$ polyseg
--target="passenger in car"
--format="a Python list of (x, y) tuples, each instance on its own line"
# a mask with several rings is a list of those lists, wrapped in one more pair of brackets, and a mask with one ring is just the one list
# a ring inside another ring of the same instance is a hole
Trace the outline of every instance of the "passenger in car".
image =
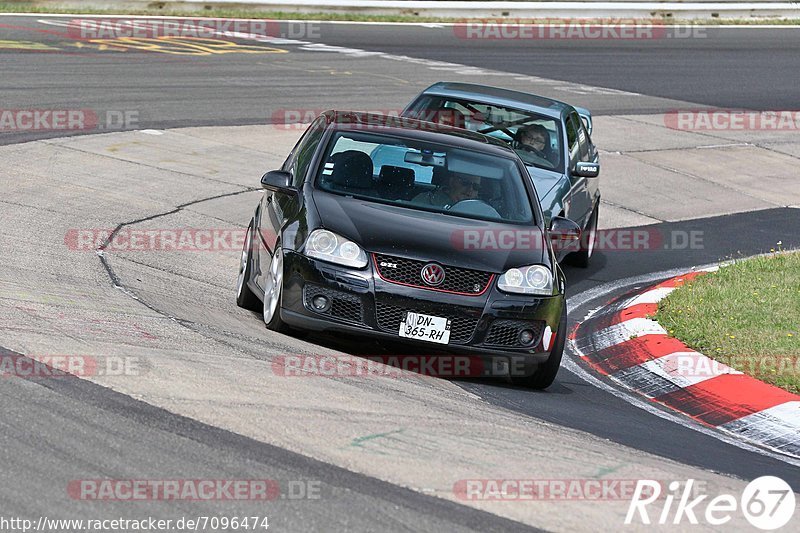
[(466, 116), (460, 110), (449, 108), (443, 108), (436, 112), (435, 122), (442, 125), (465, 129), (466, 127)]

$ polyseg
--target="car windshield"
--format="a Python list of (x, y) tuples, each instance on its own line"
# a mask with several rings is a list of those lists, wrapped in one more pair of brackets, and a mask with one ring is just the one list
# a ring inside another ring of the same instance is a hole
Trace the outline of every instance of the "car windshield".
[(501, 157), (442, 144), (436, 144), (381, 134), (357, 132), (337, 132), (331, 139), (316, 180), (316, 186), (322, 190), (418, 210), (438, 212), (460, 217), (514, 223), (533, 223), (533, 214), (530, 199), (517, 163), (511, 157)]
[(514, 108), (435, 96), (425, 96), (415, 105), (410, 113), (414, 118), (453, 125), (493, 137), (508, 143), (526, 164), (553, 171), (563, 172), (563, 150), (560, 120), (540, 115), (534, 112)]

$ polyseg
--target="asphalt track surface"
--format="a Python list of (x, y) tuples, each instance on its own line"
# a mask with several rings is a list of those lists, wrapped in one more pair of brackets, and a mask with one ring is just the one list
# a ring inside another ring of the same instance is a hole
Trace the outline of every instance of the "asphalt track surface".
[[(269, 516), (269, 526), (280, 531), (402, 531), (408, 528), (431, 531), (536, 531), (528, 526), (372, 478), (185, 418), (77, 378), (30, 380), (0, 379), (0, 393), (3, 398), (3, 430), (0, 457), (4, 466), (0, 497), (5, 515), (27, 516), (76, 517), (74, 502), (64, 501), (64, 489), (73, 479), (86, 479), (87, 471), (101, 479), (113, 472), (117, 479), (181, 479), (181, 472), (194, 472), (198, 479), (267, 479), (278, 481), (284, 494), (268, 504), (269, 511), (255, 511), (252, 502), (197, 502), (151, 501), (114, 506), (113, 518), (140, 519), (147, 516), (176, 521), (182, 517), (213, 516)], [(296, 496), (314, 491), (320, 498), (311, 505), (292, 499), (286, 489), (291, 482)], [(3, 356), (19, 355), (0, 349)]]
[[(439, 81), (455, 70), (440, 69), (436, 78), (416, 75), (425, 67), (398, 64), (398, 71), (370, 69), (370, 60), (327, 51), (317, 53), (327, 59), (317, 58), (309, 49), (296, 53), (297, 46), (277, 44), (273, 47), (289, 53), (263, 54), (216, 54), (203, 57), (157, 53), (100, 51), (100, 45), (75, 42), (65, 27), (41, 22), (55, 19), (33, 17), (0, 17), (0, 35), (4, 41), (40, 43), (50, 48), (45, 52), (0, 46), (0, 88), (6, 108), (30, 108), (43, 105), (137, 112), (138, 123), (125, 129), (220, 125), (261, 124), (275, 120), (274, 112), (281, 109), (345, 107), (364, 109), (402, 109), (412, 95), (426, 86), (425, 80)], [(633, 114), (708, 107), (765, 110), (793, 110), (797, 108), (797, 72), (800, 67), (800, 29), (707, 28), (696, 38), (629, 40), (470, 40), (457, 37), (452, 27), (383, 26), (305, 23), (283, 23), (279, 34), (293, 40), (459, 64), (580, 84), (575, 90), (562, 91), (558, 84), (542, 87), (518, 82), (520, 90), (534, 86), (539, 92), (591, 108), (594, 114)], [(64, 135), (64, 131), (0, 133), (0, 144)], [(598, 94), (594, 86), (626, 92), (618, 94)]]
[[(765, 110), (798, 108), (796, 71), (800, 66), (800, 29), (701, 28), (672, 30), (655, 26), (652, 38), (622, 39), (528, 39), (522, 38), (500, 39), (466, 38), (466, 31), (445, 27), (439, 29), (399, 26), (387, 32), (381, 28), (366, 26), (354, 31), (352, 26), (324, 26), (322, 39), (325, 43), (452, 62), (622, 90), (723, 108)], [(474, 35), (492, 35), (488, 26)], [(620, 107), (614, 113), (637, 111)]]
[[(47, 474), (54, 471), (59, 482), (84, 475), (90, 462), (101, 477), (119, 471), (119, 465), (147, 465), (150, 477), (202, 463), (209, 479), (264, 472), (263, 478), (322, 479), (323, 491), (334, 496), (318, 507), (276, 509), (288, 529), (402, 530), (410, 524), (417, 530), (509, 530), (522, 526), (489, 514), (433, 498), (186, 419), (78, 379), (53, 383), (1, 380), (4, 409), (2, 459), (10, 476), (24, 481), (2, 489), (2, 499), (19, 512), (41, 513), (59, 499)], [(303, 52), (290, 51), (283, 59), (266, 61), (263, 55), (237, 55), (196, 58), (132, 52), (123, 53), (65, 48), (63, 37), (30, 18), (0, 17), (0, 38), (60, 45), (50, 53), (0, 49), (2, 108), (80, 107), (101, 110), (137, 110), (139, 128), (263, 123), (279, 108), (357, 107), (382, 108), (401, 105), (425, 83), (411, 80), (413, 68), (389, 74), (370, 72), (369, 59), (357, 63), (345, 55), (330, 53), (327, 63), (303, 63)], [(564, 96), (606, 114), (665, 111), (686, 104), (755, 109), (795, 109), (800, 59), (800, 30), (708, 30), (707, 38), (637, 42), (466, 42), (455, 38), (449, 28), (434, 28), (322, 25), (320, 40), (328, 44), (451, 62), (639, 93), (635, 99), (626, 94), (575, 94)], [(800, 470), (778, 460), (749, 452), (644, 412), (563, 370), (548, 393), (535, 393), (492, 381), (466, 381), (459, 384), (491, 403), (665, 457), (746, 479), (769, 474), (779, 475), (800, 491)], [(766, 252), (764, 243), (782, 240), (786, 248), (800, 247), (800, 220), (795, 209), (773, 210), (662, 224), (652, 228), (704, 231), (704, 249), (678, 253), (668, 250), (637, 254), (598, 252), (589, 270), (567, 269), (571, 296), (603, 283), (657, 271), (694, 266), (734, 256)], [(0, 143), (9, 144), (45, 137), (63, 136), (63, 132), (0, 134)], [(356, 343), (331, 339), (325, 345), (358, 354)], [(181, 515), (175, 507), (163, 503), (161, 508), (147, 507), (149, 514)], [(352, 510), (361, 508), (385, 510), (368, 516)], [(581, 319), (581, 309), (571, 309), (570, 320)], [(402, 78), (381, 85), (377, 76)], [(149, 475), (140, 468), (130, 470), (131, 477)], [(108, 452), (109, 439), (119, 454)], [(29, 419), (44, 421), (38, 426), (30, 426)], [(320, 71), (339, 73), (320, 77)]]
[[(800, 469), (771, 458), (756, 455), (689, 428), (665, 422), (601, 390), (562, 368), (555, 383), (543, 394), (512, 386), (502, 381), (473, 380), (460, 382), (463, 387), (494, 404), (540, 419), (589, 432), (604, 438), (689, 464), (751, 480), (761, 475), (775, 475), (783, 478), (794, 487), (800, 487)], [(686, 269), (736, 257), (745, 257), (766, 252), (761, 243), (782, 240), (790, 249), (800, 247), (800, 218), (794, 209), (775, 209), (764, 211), (646, 226), (636, 229), (681, 232), (703, 231), (704, 245), (702, 249), (685, 251), (661, 250), (626, 252), (598, 251), (587, 270), (566, 266), (564, 270), (568, 280), (568, 296), (574, 296), (603, 284), (667, 270)], [(633, 283), (615, 287), (601, 298), (570, 309), (569, 316), (571, 323), (584, 318), (588, 311), (637, 286)], [(373, 354), (376, 350), (371, 346), (366, 348), (331, 338), (327, 345), (352, 353)], [(396, 352), (402, 353), (402, 347), (389, 347)], [(708, 455), (702, 450), (714, 450)]]

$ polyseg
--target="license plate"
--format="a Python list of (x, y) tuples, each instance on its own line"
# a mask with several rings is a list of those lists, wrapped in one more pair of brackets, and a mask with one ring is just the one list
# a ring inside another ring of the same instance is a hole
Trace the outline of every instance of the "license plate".
[(413, 312), (408, 312), (404, 320), (400, 323), (399, 334), (400, 337), (409, 338), (443, 344), (448, 344), (450, 335), (450, 320), (446, 318), (420, 314)]

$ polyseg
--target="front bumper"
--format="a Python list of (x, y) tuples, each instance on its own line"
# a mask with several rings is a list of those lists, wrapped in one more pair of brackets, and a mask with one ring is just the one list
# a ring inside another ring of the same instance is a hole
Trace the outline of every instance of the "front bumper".
[[(496, 288), (494, 279), (486, 292), (478, 296), (446, 293), (389, 282), (377, 275), (372, 260), (364, 269), (354, 269), (311, 259), (293, 251), (284, 251), (284, 285), (282, 298), (281, 317), (287, 324), (301, 329), (347, 333), (414, 345), (429, 352), (463, 353), (490, 357), (499, 356), (521, 356), (530, 363), (539, 364), (549, 358), (559, 326), (564, 299), (563, 294), (550, 297), (535, 297), (502, 293)], [(406, 311), (450, 318), (451, 322), (450, 342), (446, 345), (402, 338), (398, 335), (400, 322), (404, 320)], [(325, 312), (314, 311), (310, 301), (319, 294), (329, 298), (331, 305)], [(519, 342), (519, 333), (524, 328), (534, 333), (534, 340), (525, 346)]]

